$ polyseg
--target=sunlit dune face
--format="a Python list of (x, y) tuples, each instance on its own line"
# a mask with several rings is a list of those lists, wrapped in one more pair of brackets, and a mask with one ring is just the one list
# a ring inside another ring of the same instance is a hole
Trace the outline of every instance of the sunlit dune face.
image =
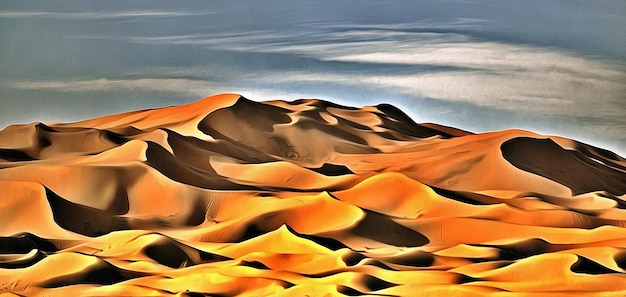
[(610, 152), (563, 138), (545, 136), (519, 130), (478, 134), (430, 123), (417, 124), (395, 107), (385, 104), (360, 108), (347, 107), (319, 100), (253, 102), (233, 93), (209, 97), (189, 105), (125, 113), (75, 123), (15, 125), (0, 132), (0, 295), (14, 296), (270, 296), (568, 296), (575, 294), (594, 296), (621, 296), (626, 294), (626, 210), (626, 160)]

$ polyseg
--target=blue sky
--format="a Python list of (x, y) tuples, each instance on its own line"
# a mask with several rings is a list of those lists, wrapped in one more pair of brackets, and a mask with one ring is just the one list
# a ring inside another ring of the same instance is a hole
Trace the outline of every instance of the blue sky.
[(477, 132), (515, 128), (565, 136), (607, 148), (624, 155), (626, 148), (626, 2), (558, 0), (538, 1), (465, 1), (45, 1), (0, 1), (0, 128), (10, 124), (38, 121), (73, 121), (105, 114), (186, 103), (220, 92), (236, 92), (254, 100), (318, 98), (355, 106), (389, 103), (399, 106), (418, 122), (435, 122)]

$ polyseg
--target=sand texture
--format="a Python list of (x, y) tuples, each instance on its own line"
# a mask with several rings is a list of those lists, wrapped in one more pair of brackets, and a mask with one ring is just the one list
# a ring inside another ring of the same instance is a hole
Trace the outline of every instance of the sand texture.
[(254, 102), (232, 93), (208, 97), (192, 104), (112, 115), (75, 123), (37, 123), (9, 126), (0, 132), (0, 296), (476, 296), (626, 296), (626, 160), (614, 153), (569, 139), (514, 130), (478, 134), (430, 123), (417, 124), (396, 107), (384, 104), (353, 109), (320, 100)]

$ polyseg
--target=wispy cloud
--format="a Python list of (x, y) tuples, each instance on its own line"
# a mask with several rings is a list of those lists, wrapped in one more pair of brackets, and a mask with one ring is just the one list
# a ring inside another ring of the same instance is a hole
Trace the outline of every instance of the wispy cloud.
[(395, 87), (403, 93), (450, 101), (459, 101), (473, 104), (479, 106), (521, 112), (529, 112), (539, 114), (579, 116), (612, 117), (619, 117), (623, 115), (623, 109), (618, 105), (619, 101), (625, 99), (626, 86), (622, 83), (593, 79), (579, 78), (561, 74), (547, 73), (494, 74), (486, 72), (444, 72), (407, 77), (377, 76), (365, 78), (362, 82), (389, 87)]
[(0, 18), (44, 18), (67, 19), (79, 20), (98, 19), (111, 19), (124, 18), (147, 17), (177, 17), (212, 14), (214, 12), (200, 12), (178, 11), (150, 10), (118, 11), (79, 12), (68, 12), (46, 11), (26, 11), (4, 10), (0, 10)]
[(485, 23), (493, 22), (491, 20), (475, 18), (457, 18), (452, 20), (446, 21), (427, 19), (413, 22), (384, 24), (353, 24), (349, 23), (343, 24), (320, 24), (318, 27), (336, 29), (374, 29), (397, 30), (433, 29), (474, 29)]
[(542, 73), (508, 73), (502, 74), (485, 71), (447, 71), (426, 73), (411, 75), (367, 75), (361, 74), (317, 73), (293, 71), (263, 75), (263, 79), (275, 83), (292, 83), (341, 84), (372, 89), (383, 89), (397, 93), (448, 101), (469, 103), (478, 106), (518, 112), (528, 112), (538, 114), (606, 118), (622, 118), (624, 97), (626, 93), (626, 83), (596, 79), (572, 77), (568, 74)]
[[(217, 73), (196, 68), (171, 68), (158, 70), (159, 74), (138, 71), (133, 77), (148, 77), (134, 80), (112, 80), (108, 79), (69, 81), (13, 82), (10, 87), (22, 89), (44, 89), (65, 92), (77, 91), (148, 90), (184, 93), (202, 96), (217, 92), (239, 92), (264, 99), (279, 97), (292, 100), (298, 91), (304, 96), (315, 90), (329, 89), (318, 86), (345, 86), (344, 90), (378, 91), (404, 98), (428, 98), (441, 101), (467, 103), (478, 107), (535, 115), (552, 115), (582, 119), (600, 133), (619, 139), (626, 126), (623, 115), (626, 99), (626, 67), (619, 62), (593, 58), (559, 48), (482, 39), (471, 34), (471, 29), (486, 20), (461, 19), (445, 23), (428, 21), (406, 24), (361, 25), (347, 24), (307, 24), (284, 30), (273, 31), (269, 30), (192, 34), (165, 36), (74, 36), (78, 38), (103, 39), (158, 46), (185, 45), (213, 50), (249, 53), (268, 53), (310, 58), (324, 63), (305, 69), (287, 67), (281, 71), (257, 70), (246, 73), (237, 73), (237, 82), (217, 78)], [(359, 65), (348, 71), (341, 67), (331, 67), (333, 62)], [(612, 119), (612, 123), (603, 128), (599, 123), (608, 118)], [(330, 93), (322, 98), (337, 100), (341, 98), (329, 98)], [(373, 70), (360, 72), (353, 69), (366, 69)], [(213, 83), (202, 81), (203, 77)], [(284, 91), (278, 94), (276, 88)]]
[(366, 29), (358, 27), (339, 31), (297, 30), (290, 32), (278, 32), (258, 31), (245, 33), (212, 35), (208, 34), (158, 37), (128, 37), (124, 41), (137, 43), (158, 45), (185, 44), (220, 50), (263, 53), (279, 53), (311, 57), (321, 61), (352, 62), (368, 65), (396, 65), (421, 66), (417, 71), (397, 73), (392, 72), (373, 74), (290, 70), (271, 74), (263, 74), (249, 79), (258, 82), (270, 82), (331, 83), (388, 89), (392, 92), (440, 100), (469, 103), (478, 106), (512, 111), (531, 112), (541, 114), (604, 117), (620, 117), (623, 112), (623, 103), (626, 99), (626, 71), (624, 66), (589, 58), (556, 48), (477, 40), (469, 36), (456, 33), (416, 32), (397, 29), (409, 26), (391, 25), (392, 29), (382, 31), (378, 28)]
[[(338, 71), (323, 71), (287, 69), (279, 73), (264, 73), (246, 78), (258, 85), (280, 82), (319, 83), (341, 84), (369, 88), (385, 89), (395, 93), (455, 102), (463, 102), (496, 109), (547, 114), (604, 117), (620, 117), (623, 112), (623, 103), (626, 99), (626, 67), (592, 59), (556, 48), (478, 40), (470, 36), (457, 33), (425, 32), (414, 32), (414, 28), (428, 28), (429, 22), (410, 24), (356, 26), (350, 27), (344, 24), (341, 31), (331, 25), (317, 24), (322, 29), (310, 30), (298, 29), (283, 31), (259, 31), (212, 34), (196, 34), (152, 37), (146, 36), (115, 37), (126, 42), (157, 45), (193, 45), (209, 49), (256, 53), (277, 53), (308, 57), (327, 62), (349, 62), (367, 65), (373, 68), (383, 65), (398, 65), (419, 66), (419, 70), (370, 74)], [(458, 20), (446, 26), (466, 26), (482, 20)]]
[(124, 91), (148, 91), (178, 93), (191, 94), (201, 96), (205, 96), (215, 91), (213, 85), (209, 82), (199, 80), (179, 79), (146, 78), (140, 79), (103, 79), (81, 80), (32, 81), (20, 81), (6, 82), (5, 85), (14, 89), (31, 90), (41, 90), (61, 92), (101, 92)]

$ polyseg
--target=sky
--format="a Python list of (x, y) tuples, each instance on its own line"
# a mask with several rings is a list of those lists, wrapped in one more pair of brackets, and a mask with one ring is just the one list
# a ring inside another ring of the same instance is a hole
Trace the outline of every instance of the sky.
[(418, 122), (432, 122), (477, 132), (519, 128), (544, 134), (565, 136), (626, 155), (626, 0), (519, 0), (377, 1), (355, 0), (333, 1), (326, 0), (212, 1), (0, 1), (0, 129), (11, 124), (37, 122), (68, 122), (132, 110), (184, 104), (218, 93), (239, 93), (252, 100), (316, 98), (356, 107), (386, 103), (396, 105)]

